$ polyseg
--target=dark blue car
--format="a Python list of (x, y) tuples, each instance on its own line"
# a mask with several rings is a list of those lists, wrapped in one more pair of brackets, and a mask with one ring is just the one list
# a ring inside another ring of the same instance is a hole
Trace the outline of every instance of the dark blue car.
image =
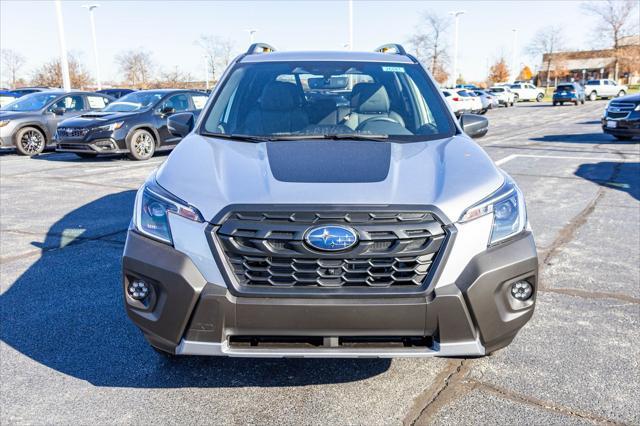
[(584, 104), (586, 99), (586, 95), (582, 86), (576, 83), (564, 83), (558, 85), (554, 91), (553, 96), (553, 105), (555, 106), (559, 104), (562, 105), (566, 102), (572, 103), (577, 106), (579, 103)]

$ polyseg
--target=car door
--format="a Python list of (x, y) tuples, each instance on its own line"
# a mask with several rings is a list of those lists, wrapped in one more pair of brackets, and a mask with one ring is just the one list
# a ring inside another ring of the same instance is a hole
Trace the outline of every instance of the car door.
[(178, 143), (181, 138), (174, 136), (168, 131), (167, 122), (168, 117), (176, 113), (188, 111), (191, 109), (191, 105), (189, 97), (187, 93), (179, 93), (166, 97), (155, 110), (154, 115), (157, 130), (161, 140), (161, 144), (170, 145), (174, 145)]
[(610, 96), (614, 95), (615, 87), (615, 85), (609, 80), (603, 80), (602, 93), (603, 96)]
[(51, 136), (55, 134), (58, 124), (66, 119), (74, 117), (82, 114), (88, 110), (83, 94), (76, 94), (74, 95), (66, 95), (53, 102), (46, 110), (47, 126)]
[(537, 94), (536, 90), (534, 86), (530, 84), (526, 84), (525, 86), (527, 90), (527, 99), (532, 100), (536, 99), (537, 95)]

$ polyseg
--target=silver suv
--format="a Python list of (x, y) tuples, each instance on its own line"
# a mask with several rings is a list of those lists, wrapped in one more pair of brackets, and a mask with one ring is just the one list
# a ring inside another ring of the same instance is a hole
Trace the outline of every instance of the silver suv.
[(165, 162), (138, 191), (123, 257), (123, 288), (126, 312), (154, 348), (167, 354), (283, 357), (481, 356), (508, 345), (533, 314), (536, 295), (538, 258), (520, 189), (469, 136), (487, 133), (487, 119), (465, 114), (458, 123), (428, 72), (399, 45), (386, 45), (373, 52), (276, 52), (268, 45), (256, 44), (232, 62), (197, 120), (189, 113), (176, 114), (167, 121), (171, 132), (185, 137)]
[(54, 144), (54, 137), (58, 123), (65, 119), (77, 116), (87, 112), (102, 109), (115, 98), (95, 93), (74, 91), (66, 92), (59, 90), (45, 90), (23, 96), (11, 103), (4, 106), (0, 109), (0, 148), (15, 148), (19, 154), (30, 156), (40, 154), (46, 147)]

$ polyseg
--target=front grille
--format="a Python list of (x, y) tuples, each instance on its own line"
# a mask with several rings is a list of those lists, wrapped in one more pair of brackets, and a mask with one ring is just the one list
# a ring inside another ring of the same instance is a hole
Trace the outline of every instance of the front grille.
[(637, 105), (633, 103), (616, 101), (612, 101), (607, 108), (606, 114), (606, 118), (613, 119), (623, 119), (627, 117), (637, 106)]
[(89, 130), (90, 129), (84, 128), (62, 127), (59, 127), (57, 130), (58, 138), (78, 138), (85, 137)]
[(83, 144), (62, 143), (58, 143), (57, 146), (59, 149), (63, 149), (79, 151), (83, 151), (94, 152), (89, 145)]
[[(229, 214), (217, 231), (217, 240), (227, 264), (229, 274), (241, 288), (417, 288), (424, 283), (439, 252), (442, 248), (446, 235), (442, 224), (432, 213), (423, 211), (404, 211), (400, 212), (378, 211), (371, 212), (361, 211), (270, 211), (266, 212), (236, 212)], [(308, 246), (304, 237), (309, 228), (323, 225), (347, 225), (357, 233), (359, 241), (354, 247), (340, 252), (321, 252)]]
[(607, 111), (606, 116), (607, 118), (614, 119), (621, 119), (626, 118), (629, 114), (629, 112), (615, 112)]

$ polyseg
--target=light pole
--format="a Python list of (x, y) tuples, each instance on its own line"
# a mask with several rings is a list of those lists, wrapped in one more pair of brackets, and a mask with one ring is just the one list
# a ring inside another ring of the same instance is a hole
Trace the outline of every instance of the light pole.
[(455, 87), (457, 80), (458, 76), (457, 72), (458, 64), (458, 34), (459, 20), (459, 16), (465, 13), (465, 11), (453, 11), (448, 13), (454, 16), (454, 22), (455, 20), (454, 29), (454, 51), (453, 74), (453, 80), (452, 87)]
[(58, 36), (60, 48), (60, 54), (61, 68), (63, 83), (63, 87), (66, 92), (70, 92), (71, 88), (69, 73), (68, 59), (67, 56), (66, 44), (64, 34), (64, 25), (62, 13), (60, 0), (56, 0), (55, 4), (57, 19), (58, 32)]
[(254, 38), (255, 32), (256, 34), (258, 30), (256, 29), (246, 29), (245, 31), (249, 32), (250, 44), (253, 44), (254, 42)]
[(349, 45), (349, 50), (353, 51), (353, 0), (348, 0), (348, 30), (349, 42), (348, 47)]
[(203, 55), (204, 60), (204, 64), (205, 80), (206, 89), (209, 90), (210, 86), (209, 84), (208, 65), (208, 57), (207, 55)]
[(513, 35), (513, 42), (512, 63), (512, 75), (511, 82), (514, 82), (517, 78), (518, 68), (517, 70), (518, 65), (517, 56), (517, 29), (513, 28), (515, 29), (512, 29)]
[(100, 5), (96, 4), (92, 4), (88, 5), (83, 5), (82, 7), (87, 9), (89, 13), (89, 17), (90, 21), (92, 38), (95, 63), (96, 73), (96, 77), (97, 89), (100, 90), (102, 89), (101, 82), (100, 68), (98, 55), (97, 42), (95, 29), (94, 10)]

